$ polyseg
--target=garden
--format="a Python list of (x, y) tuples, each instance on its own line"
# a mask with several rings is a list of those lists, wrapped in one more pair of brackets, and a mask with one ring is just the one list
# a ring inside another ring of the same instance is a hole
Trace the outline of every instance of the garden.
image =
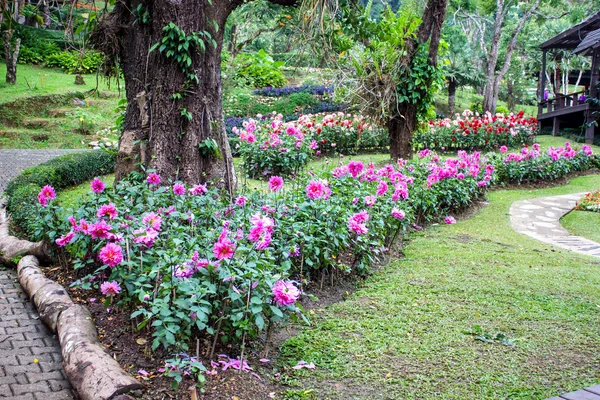
[[(16, 280), (32, 279), (27, 253), (38, 257), (42, 275), (66, 288), (56, 297), (30, 294), (44, 322), (56, 312), (56, 333), (62, 345), (62, 366), (79, 398), (169, 399), (543, 399), (597, 384), (599, 274), (597, 259), (560, 249), (516, 232), (511, 225), (510, 207), (516, 201), (572, 193), (587, 193), (560, 222), (570, 234), (598, 241), (600, 148), (570, 131), (570, 138), (544, 135), (533, 112), (536, 98), (527, 94), (533, 83), (518, 70), (533, 67), (526, 50), (534, 46), (526, 36), (546, 39), (572, 21), (549, 4), (521, 4), (501, 10), (475, 2), (472, 9), (430, 0), (427, 8), (390, 1), (360, 3), (356, 11), (343, 2), (333, 11), (323, 2), (250, 1), (226, 11), (217, 4), (196, 6), (185, 0), (173, 6), (177, 15), (194, 15), (204, 22), (193, 29), (147, 2), (66, 3), (55, 7), (26, 5), (20, 12), (16, 2), (0, 2), (5, 44), (0, 74), (16, 73), (16, 82), (0, 83), (0, 157), (12, 157), (11, 151), (81, 149), (25, 168), (5, 183), (1, 179), (5, 165), (0, 159), (0, 180), (10, 239), (35, 246), (36, 251), (13, 254), (0, 233), (0, 263), (17, 268)], [(486, 55), (485, 65), (499, 61), (484, 44), (470, 37), (467, 21), (483, 13), (516, 31), (517, 42), (502, 41), (507, 68), (491, 68), (492, 76), (481, 76), (477, 59)], [(100, 351), (87, 357), (65, 332), (71, 307), (87, 310)], [(110, 377), (116, 367), (127, 378), (110, 380), (112, 394), (94, 398), (95, 363)], [(549, 14), (548, 31), (538, 31), (531, 16), (538, 9)], [(496, 80), (504, 85), (491, 100), (483, 89)], [(585, 14), (585, 5), (568, 1), (562, 6)], [(305, 44), (316, 41), (325, 51), (308, 52)], [(11, 66), (16, 49), (19, 66)]]

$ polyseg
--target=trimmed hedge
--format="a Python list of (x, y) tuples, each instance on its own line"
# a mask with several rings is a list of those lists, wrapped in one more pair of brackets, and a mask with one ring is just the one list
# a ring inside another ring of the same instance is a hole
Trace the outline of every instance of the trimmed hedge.
[(117, 155), (99, 150), (93, 151), (69, 154), (55, 158), (45, 163), (27, 169), (20, 175), (8, 183), (5, 193), (7, 197), (6, 208), (11, 220), (11, 232), (19, 237), (31, 240), (36, 240), (36, 226), (40, 224), (36, 221), (39, 217), (37, 209), (37, 196), (43, 186), (50, 185), (57, 189), (62, 189), (78, 185), (99, 175), (105, 175), (114, 171)]

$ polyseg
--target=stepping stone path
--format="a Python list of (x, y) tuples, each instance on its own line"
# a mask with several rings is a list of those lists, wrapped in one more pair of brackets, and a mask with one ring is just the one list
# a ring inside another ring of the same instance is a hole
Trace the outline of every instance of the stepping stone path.
[(596, 257), (600, 257), (600, 243), (581, 237), (572, 235), (560, 225), (560, 218), (572, 210), (576, 204), (586, 193), (577, 193), (568, 195), (546, 197), (519, 201), (512, 204), (510, 210), (510, 218), (512, 226), (516, 231), (527, 235), (540, 241), (578, 253)]
[[(560, 225), (560, 218), (572, 210), (576, 204), (586, 193), (577, 193), (568, 195), (546, 197), (520, 201), (513, 203), (510, 209), (510, 218), (512, 226), (516, 231), (527, 235), (540, 241), (578, 253), (596, 257), (600, 257), (600, 243), (578, 236), (571, 235)], [(590, 387), (551, 398), (546, 400), (600, 400), (600, 384)]]
[[(13, 270), (5, 270), (0, 267), (0, 399), (47, 400), (57, 400), (74, 399), (70, 384), (63, 371), (60, 345), (57, 338), (42, 323), (35, 308), (25, 296)], [(82, 150), (0, 150), (0, 197), (9, 181), (26, 169), (61, 155)]]

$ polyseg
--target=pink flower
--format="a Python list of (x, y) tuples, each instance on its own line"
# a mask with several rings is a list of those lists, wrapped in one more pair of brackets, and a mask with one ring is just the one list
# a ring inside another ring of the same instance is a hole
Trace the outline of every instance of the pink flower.
[(591, 156), (593, 153), (591, 146), (585, 145), (583, 145), (582, 148), (582, 150), (586, 156)]
[(122, 248), (114, 243), (109, 243), (100, 250), (99, 257), (104, 264), (109, 266), (114, 267), (120, 263), (123, 259)]
[(309, 198), (314, 200), (325, 196), (326, 192), (325, 187), (326, 189), (326, 185), (322, 181), (318, 180), (312, 180), (314, 181), (310, 181), (306, 187), (306, 192)]
[(296, 302), (300, 295), (299, 289), (291, 281), (285, 282), (284, 280), (280, 280), (275, 283), (272, 289), (273, 296), (276, 303), (280, 305), (287, 306), (292, 304)]
[(366, 223), (370, 217), (366, 211), (362, 211), (351, 216), (348, 220), (348, 227), (350, 231), (355, 233), (358, 235), (362, 235), (368, 233), (368, 228), (366, 227)]
[[(103, 220), (101, 220), (96, 223), (89, 225), (86, 231), (94, 239), (105, 239), (109, 237), (109, 231), (112, 230), (112, 226), (108, 224)], [(82, 229), (83, 231), (83, 226)]]
[(278, 176), (272, 176), (268, 182), (270, 190), (274, 192), (276, 192), (282, 189), (284, 185), (284, 181), (282, 177)]
[(500, 150), (501, 153), (506, 153), (508, 150), (507, 146), (501, 146), (499, 150)]
[(41, 206), (45, 207), (48, 205), (49, 201), (49, 200), (41, 191), (38, 195), (38, 202)]
[(172, 189), (174, 194), (180, 196), (184, 195), (186, 190), (184, 185), (179, 183), (175, 183), (177, 184), (174, 184)]
[(104, 191), (105, 189), (105, 185), (103, 181), (98, 178), (95, 178), (91, 183), (90, 185), (91, 189), (94, 193), (100, 193)]
[(364, 202), (366, 206), (371, 207), (376, 203), (377, 199), (375, 196), (373, 196), (369, 195), (371, 196), (367, 196), (364, 198)]
[(193, 187), (190, 191), (193, 195), (203, 195), (207, 193), (208, 192), (207, 185), (205, 184), (201, 185), (197, 185)]
[(104, 215), (108, 215), (110, 219), (113, 219), (117, 217), (118, 213), (116, 206), (112, 203), (107, 204), (103, 205), (98, 209), (97, 213), (97, 217), (101, 219)]
[(350, 161), (348, 164), (348, 169), (351, 175), (355, 178), (362, 172), (364, 168), (364, 164), (362, 162), (356, 161)]
[(155, 241), (158, 237), (158, 232), (151, 228), (145, 229), (147, 230), (141, 229), (133, 231), (133, 235), (139, 235), (134, 238), (134, 242), (137, 243), (142, 244), (148, 248), (152, 247)]
[(235, 203), (236, 205), (241, 207), (245, 206), (246, 202), (247, 202), (247, 198), (243, 196), (239, 196), (241, 197), (236, 198)]
[(393, 218), (401, 220), (405, 218), (405, 212), (395, 207), (394, 207), (391, 212), (391, 214)]
[(152, 185), (159, 185), (161, 181), (161, 178), (159, 174), (152, 172), (154, 173), (150, 173), (147, 177), (147, 182)]
[(234, 254), (234, 246), (232, 242), (228, 238), (223, 238), (215, 243), (213, 249), (213, 253), (216, 258), (220, 260), (227, 259), (231, 259)]
[(51, 200), (55, 198), (56, 198), (56, 193), (53, 187), (49, 185), (47, 185), (43, 187), (40, 193), (41, 193), (46, 197)]
[(65, 235), (63, 235), (54, 242), (58, 245), (58, 246), (63, 247), (70, 243), (75, 236), (75, 234), (73, 230), (70, 231), (70, 232)]
[(121, 292), (121, 288), (119, 283), (115, 281), (111, 282), (105, 282), (101, 284), (101, 292), (103, 295), (112, 296), (120, 293)]
[(142, 220), (145, 225), (150, 228), (151, 228), (156, 231), (160, 231), (161, 227), (162, 220), (161, 216), (153, 212), (152, 212), (145, 214)]
[(377, 188), (376, 195), (378, 196), (382, 196), (386, 193), (388, 189), (388, 185), (386, 182), (382, 181), (380, 181)]
[(446, 216), (444, 221), (445, 221), (446, 224), (454, 224), (456, 223), (456, 219), (454, 217), (450, 216)]

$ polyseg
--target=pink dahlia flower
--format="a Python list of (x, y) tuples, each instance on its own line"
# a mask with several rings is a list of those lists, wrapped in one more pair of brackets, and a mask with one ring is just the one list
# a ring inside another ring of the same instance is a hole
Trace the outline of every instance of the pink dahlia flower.
[(172, 189), (174, 194), (180, 196), (184, 195), (186, 190), (184, 185), (179, 183), (175, 183), (177, 184), (174, 184)]
[(147, 182), (152, 185), (159, 185), (161, 181), (161, 178), (159, 174), (152, 172), (154, 173), (150, 173), (147, 177)]
[(444, 221), (445, 221), (446, 224), (454, 224), (456, 223), (456, 219), (454, 217), (450, 216), (446, 216)]
[(63, 247), (70, 243), (75, 236), (75, 234), (73, 230), (70, 231), (70, 232), (65, 235), (63, 235), (54, 242), (58, 245), (58, 246)]
[(296, 302), (300, 295), (299, 289), (290, 281), (286, 282), (284, 280), (280, 280), (275, 283), (272, 289), (273, 296), (276, 303), (280, 305), (287, 306), (292, 304)]
[(109, 266), (114, 267), (120, 263), (123, 259), (122, 248), (114, 243), (109, 243), (100, 250), (99, 257), (104, 264)]
[(284, 181), (282, 177), (278, 176), (272, 176), (268, 182), (270, 190), (274, 192), (276, 192), (282, 189), (284, 185)]
[(105, 204), (100, 207), (97, 212), (97, 217), (101, 219), (104, 215), (108, 215), (110, 219), (113, 219), (117, 217), (118, 213), (116, 206), (112, 203), (108, 203), (110, 204)]
[(105, 189), (105, 185), (103, 181), (98, 178), (95, 178), (91, 183), (90, 185), (91, 189), (94, 193), (100, 193), (104, 191)]
[(395, 207), (394, 207), (391, 212), (391, 214), (393, 218), (401, 220), (405, 218), (405, 212)]
[(111, 282), (105, 282), (101, 284), (101, 292), (103, 295), (112, 296), (120, 293), (121, 292), (121, 288), (119, 283), (115, 281)]

